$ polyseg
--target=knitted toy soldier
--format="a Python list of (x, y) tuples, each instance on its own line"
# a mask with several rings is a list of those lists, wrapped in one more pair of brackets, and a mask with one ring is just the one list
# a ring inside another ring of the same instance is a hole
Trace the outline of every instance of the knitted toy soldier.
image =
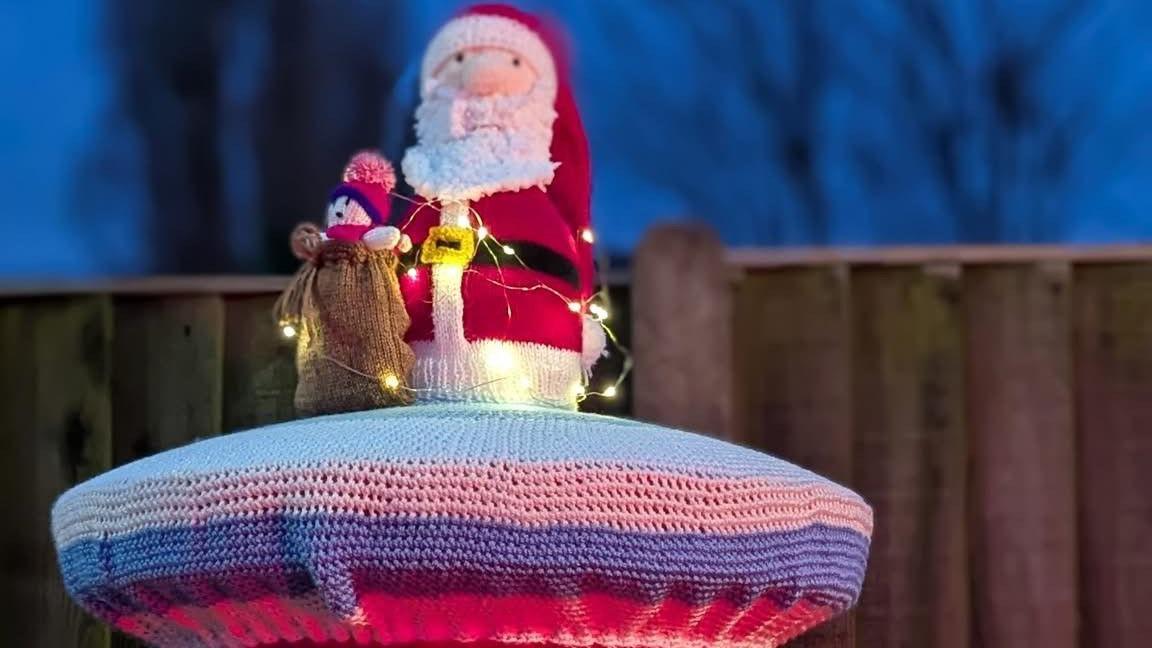
[(299, 339), (296, 356), (298, 379), (294, 403), (299, 414), (306, 416), (379, 408), (410, 402), (407, 378), (413, 363), (413, 352), (402, 339), (410, 323), (396, 281), (397, 252), (408, 251), (412, 242), (396, 228), (386, 225), (395, 175), (390, 162), (375, 152), (358, 152), (344, 170), (343, 183), (331, 192), (324, 231), (311, 224), (299, 224), (292, 234), (292, 252), (305, 262), (275, 307), (278, 319), (296, 330)]

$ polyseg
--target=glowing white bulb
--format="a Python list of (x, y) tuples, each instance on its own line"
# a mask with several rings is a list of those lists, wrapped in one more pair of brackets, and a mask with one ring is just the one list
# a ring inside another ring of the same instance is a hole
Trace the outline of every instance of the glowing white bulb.
[(395, 390), (400, 386), (400, 382), (398, 378), (394, 375), (388, 374), (384, 379), (384, 383), (385, 387), (391, 390)]
[(476, 231), (478, 239), (481, 240), (485, 239), (489, 234), (489, 230), (484, 226), (480, 226)]
[(485, 353), (486, 362), (491, 369), (499, 374), (506, 374), (512, 371), (516, 365), (516, 359), (512, 353), (505, 348), (500, 346), (494, 346), (489, 348)]
[(573, 301), (568, 303), (569, 310), (575, 313), (579, 313), (581, 310), (581, 303)]
[(612, 384), (604, 389), (603, 396), (607, 398), (613, 398), (617, 396), (618, 392), (617, 387)]
[(589, 310), (598, 320), (604, 320), (608, 319), (609, 315), (608, 311), (605, 308), (598, 304), (592, 304), (589, 306)]
[(592, 230), (587, 228), (582, 230), (581, 235), (582, 240), (589, 244), (594, 243), (594, 235)]
[(282, 335), (286, 338), (294, 338), (297, 334), (295, 327), (290, 324), (284, 324), (281, 328)]
[(411, 279), (415, 279), (418, 275), (418, 271), (415, 267), (411, 267), (405, 273), (407, 277)]
[(571, 391), (572, 396), (576, 399), (580, 399), (584, 397), (586, 393), (585, 387), (581, 384), (577, 383), (572, 386)]
[(511, 246), (505, 245), (502, 248), (503, 252), (507, 255), (515, 255), (515, 251)]

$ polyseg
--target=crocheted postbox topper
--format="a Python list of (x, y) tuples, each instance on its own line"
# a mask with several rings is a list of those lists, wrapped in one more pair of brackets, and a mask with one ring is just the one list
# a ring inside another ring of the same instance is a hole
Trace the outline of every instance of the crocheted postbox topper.
[[(582, 332), (591, 288), (587, 153), (556, 42), (536, 18), (503, 6), (483, 6), (454, 17), (433, 39), (424, 61), (424, 101), (417, 115), (419, 142), (405, 157), (401, 169), (426, 202), (397, 222), (416, 245), (404, 256), (395, 232), (388, 241), (402, 257), (401, 283), (415, 361), (410, 380), (417, 404), (313, 417), (205, 440), (121, 466), (65, 492), (52, 510), (53, 531), (66, 588), (83, 608), (116, 628), (157, 646), (498, 648), (524, 646), (559, 648), (772, 648), (852, 606), (862, 587), (872, 525), (872, 510), (854, 493), (802, 468), (734, 444), (656, 425), (572, 411), (572, 394), (592, 356)], [(336, 192), (364, 208), (363, 226), (380, 227), (368, 207), (384, 205), (367, 193)]]

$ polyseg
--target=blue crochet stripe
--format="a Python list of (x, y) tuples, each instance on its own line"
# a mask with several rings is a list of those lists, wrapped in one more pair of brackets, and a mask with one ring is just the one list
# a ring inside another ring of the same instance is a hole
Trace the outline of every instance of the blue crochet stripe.
[(397, 572), (472, 576), (477, 587), (492, 587), (496, 593), (546, 590), (573, 594), (588, 578), (612, 585), (606, 589), (648, 601), (658, 600), (680, 586), (694, 598), (710, 598), (727, 589), (751, 593), (785, 591), (846, 606), (856, 599), (864, 574), (869, 540), (852, 530), (815, 524), (799, 531), (736, 535), (634, 533), (587, 527), (516, 528), (491, 523), (433, 518), (386, 519), (320, 515), (301, 517), (274, 516), (245, 518), (196, 526), (145, 531), (104, 541), (84, 540), (62, 549), (59, 556), (67, 588), (91, 608), (111, 606), (125, 612), (126, 601), (107, 600), (109, 593), (139, 583), (181, 582), (204, 577), (220, 579), (258, 575), (272, 576), (307, 571), (321, 594), (336, 610), (349, 611), (355, 607), (354, 578), (391, 582), (405, 593), (432, 594), (438, 580), (391, 580), (386, 576)]
[(94, 478), (69, 492), (70, 497), (107, 485), (124, 484), (160, 475), (175, 477), (218, 471), (323, 462), (385, 461), (399, 463), (469, 463), (499, 461), (600, 463), (717, 477), (768, 477), (788, 481), (829, 483), (812, 473), (756, 451), (705, 436), (619, 418), (524, 406), (473, 404), (430, 404), (304, 419), (210, 439), (137, 461)]

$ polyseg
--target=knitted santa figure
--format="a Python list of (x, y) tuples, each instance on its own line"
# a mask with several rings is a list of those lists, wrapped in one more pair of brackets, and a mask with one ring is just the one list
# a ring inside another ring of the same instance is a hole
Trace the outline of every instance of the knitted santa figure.
[(504, 6), (475, 7), (451, 21), (435, 35), (423, 58), (421, 104), (416, 113), (418, 144), (407, 151), (401, 166), (407, 181), (428, 203), (413, 207), (402, 228), (419, 248), (417, 271), (408, 273), (401, 286), (412, 322), (407, 337), (417, 356), (412, 382), (422, 395), (435, 400), (478, 399), (574, 406), (586, 374), (605, 348), (602, 327), (587, 314), (594, 291), (592, 236), (589, 226), (590, 175), (587, 143), (556, 39), (533, 17)]

